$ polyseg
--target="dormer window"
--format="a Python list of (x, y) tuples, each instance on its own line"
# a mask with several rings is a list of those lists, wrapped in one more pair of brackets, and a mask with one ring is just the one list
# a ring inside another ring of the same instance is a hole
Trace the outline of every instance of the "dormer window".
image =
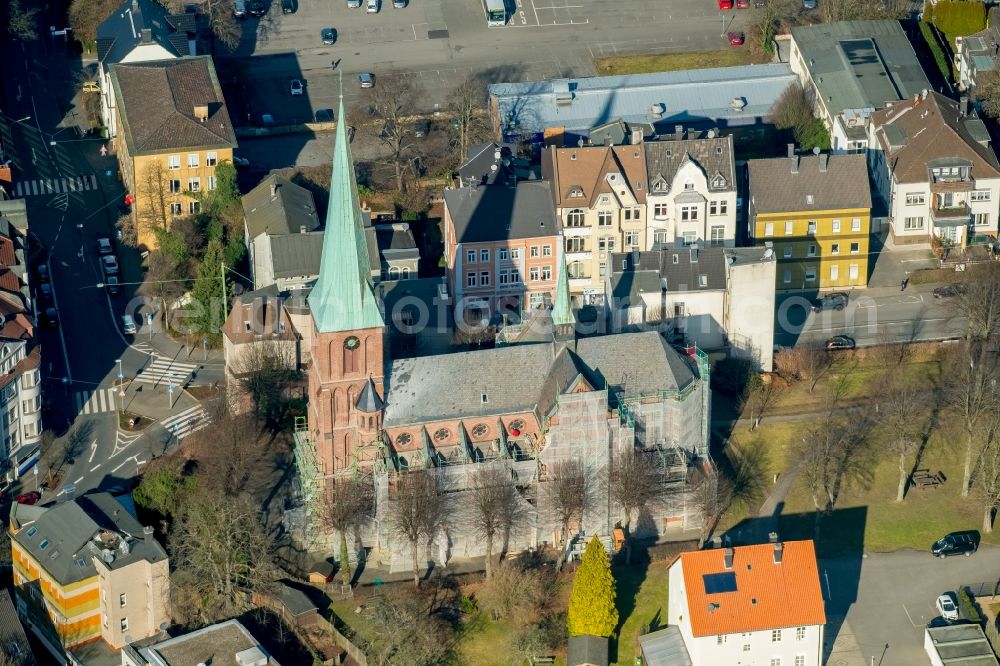
[(690, 181), (684, 183), (684, 190), (687, 191), (693, 191), (694, 189), (694, 183)]
[(581, 186), (574, 186), (570, 188), (569, 197), (572, 198), (584, 198), (584, 193)]
[(713, 179), (711, 185), (713, 189), (723, 189), (726, 187), (727, 183), (726, 179), (720, 175), (716, 175)]
[(654, 181), (653, 186), (653, 190), (656, 192), (666, 192), (668, 188), (667, 182), (661, 177), (657, 177)]

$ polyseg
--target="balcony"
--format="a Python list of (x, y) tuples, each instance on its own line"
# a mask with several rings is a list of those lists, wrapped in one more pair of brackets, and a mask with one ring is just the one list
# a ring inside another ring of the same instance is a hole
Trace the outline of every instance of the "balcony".
[(971, 218), (971, 213), (968, 205), (963, 203), (957, 206), (945, 207), (931, 207), (931, 217), (935, 226), (944, 226), (948, 227), (967, 226)]
[(576, 237), (582, 237), (591, 236), (593, 233), (593, 228), (588, 226), (584, 227), (575, 227), (563, 226), (563, 236), (567, 238)]
[(572, 277), (568, 278), (568, 284), (570, 289), (583, 289), (591, 286), (592, 280), (591, 276), (583, 276), (581, 277)]
[(592, 259), (593, 253), (590, 251), (579, 251), (575, 252), (571, 251), (567, 251), (565, 255), (566, 262), (581, 261), (588, 261)]

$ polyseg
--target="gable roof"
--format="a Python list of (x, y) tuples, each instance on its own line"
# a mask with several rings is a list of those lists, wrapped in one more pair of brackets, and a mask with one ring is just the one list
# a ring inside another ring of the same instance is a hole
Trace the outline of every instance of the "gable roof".
[[(871, 195), (866, 158), (860, 154), (840, 155), (814, 155), (752, 160), (748, 161), (749, 188), (753, 212), (758, 213), (770, 213), (848, 209), (871, 209)], [(825, 161), (826, 171), (821, 169)]]
[(722, 191), (734, 191), (736, 187), (735, 167), (732, 136), (728, 135), (722, 137), (675, 140), (662, 140), (643, 143), (645, 153), (647, 180), (650, 185), (662, 177), (670, 187), (677, 171), (689, 160), (699, 166), (705, 174), (711, 188), (712, 179), (718, 174), (725, 178), (726, 184)]
[(271, 246), (271, 261), (274, 279), (307, 276), (316, 276), (320, 272), (324, 233), (320, 230), (308, 233), (294, 233), (271, 236), (267, 239)]
[[(870, 121), (875, 127), (877, 141), (885, 153), (888, 166), (897, 182), (928, 182), (928, 162), (943, 158), (958, 158), (971, 161), (973, 178), (1000, 177), (1000, 163), (988, 142), (988, 134), (984, 137), (985, 128), (981, 120), (974, 116), (961, 117), (959, 103), (931, 91), (925, 99), (908, 100), (873, 114)], [(986, 141), (986, 146), (977, 139)]]
[[(769, 630), (773, 629), (826, 624), (826, 618), (814, 546), (811, 540), (783, 542), (781, 564), (774, 563), (775, 543), (734, 547), (731, 570), (725, 567), (726, 548), (681, 553), (671, 567), (680, 566), (685, 586), (687, 613), (694, 637)], [(713, 575), (732, 574), (727, 586), (714, 586)]]
[(25, 666), (31, 666), (36, 663), (33, 656), (23, 627), (18, 616), (12, 599), (8, 590), (0, 588), (0, 658), (5, 656), (24, 658), (23, 662), (16, 659), (11, 662)]
[[(194, 56), (169, 60), (111, 65), (111, 77), (120, 109), (120, 116), (129, 150), (132, 155), (158, 153), (170, 150), (219, 147), (236, 147), (237, 143), (234, 130), (211, 57), (207, 56)], [(203, 123), (196, 119), (193, 108), (197, 105), (208, 105), (208, 118)]]
[[(549, 147), (542, 152), (543, 177), (552, 182), (552, 193), (556, 206), (570, 206), (593, 207), (599, 195), (620, 192), (623, 187), (641, 204), (646, 201), (647, 184), (645, 153), (641, 145), (620, 145), (616, 146), (588, 146), (572, 148)], [(622, 180), (616, 180), (614, 186), (607, 179), (608, 174), (620, 174)], [(571, 196), (574, 192), (583, 196)]]
[(151, 0), (124, 0), (121, 5), (98, 25), (96, 33), (98, 60), (104, 68), (121, 62), (133, 49), (142, 44), (145, 37), (143, 30), (149, 30), (148, 42), (158, 44), (170, 53), (176, 56), (189, 55), (191, 50), (190, 41), (196, 37), (193, 33), (195, 28), (188, 15), (171, 15), (159, 4)]
[(550, 183), (545, 181), (518, 181), (515, 188), (504, 184), (464, 187), (446, 190), (444, 197), (458, 243), (490, 242), (513, 239), (534, 238), (556, 235), (559, 231), (559, 223), (552, 206)]
[(254, 188), (241, 198), (249, 238), (252, 239), (263, 233), (274, 235), (281, 234), (300, 233), (303, 227), (306, 232), (314, 231), (320, 227), (320, 223), (313, 195), (309, 190), (277, 174), (272, 173), (266, 177)]

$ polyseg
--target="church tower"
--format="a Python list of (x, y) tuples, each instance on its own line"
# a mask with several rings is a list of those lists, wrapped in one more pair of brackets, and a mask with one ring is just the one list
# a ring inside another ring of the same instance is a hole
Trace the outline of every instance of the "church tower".
[(349, 471), (356, 460), (363, 463), (369, 456), (365, 448), (377, 439), (381, 418), (384, 372), (385, 323), (373, 289), (368, 251), (352, 156), (347, 136), (341, 83), (328, 211), (326, 218), (319, 277), (308, 299), (312, 316), (311, 365), (308, 377), (308, 426), (315, 445), (319, 476), (328, 478)]

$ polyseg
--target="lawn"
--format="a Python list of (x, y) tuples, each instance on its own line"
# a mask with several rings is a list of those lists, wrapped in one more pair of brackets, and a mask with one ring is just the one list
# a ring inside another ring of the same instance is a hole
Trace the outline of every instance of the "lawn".
[(599, 75), (617, 75), (737, 66), (767, 62), (767, 57), (755, 54), (749, 49), (732, 47), (715, 51), (697, 52), (679, 52), (639, 55), (626, 55), (595, 58), (595, 65)]
[(667, 561), (657, 561), (647, 564), (635, 564), (628, 568), (616, 567), (613, 571), (615, 576), (620, 625), (618, 633), (617, 650), (617, 659), (615, 659), (615, 645), (612, 641), (611, 652), (612, 664), (623, 666), (633, 666), (639, 652), (638, 639), (651, 624), (653, 629), (667, 625), (667, 588), (668, 578)]

